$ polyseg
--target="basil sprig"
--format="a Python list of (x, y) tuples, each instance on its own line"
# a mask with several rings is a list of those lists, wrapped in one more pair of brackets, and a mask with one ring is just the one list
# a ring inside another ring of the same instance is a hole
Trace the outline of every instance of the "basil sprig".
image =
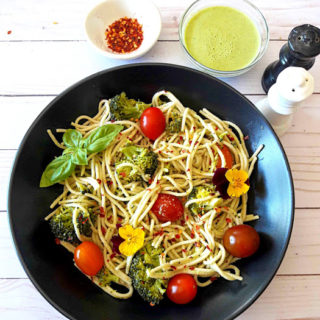
[(67, 148), (64, 150), (62, 155), (56, 158), (48, 164), (42, 175), (40, 182), (40, 187), (47, 187), (64, 180), (72, 174), (76, 167), (76, 165), (84, 165), (88, 164), (87, 156), (93, 153), (99, 152), (105, 149), (115, 138), (123, 128), (121, 125), (110, 124), (99, 127), (95, 130), (85, 139), (82, 138), (82, 134), (76, 130), (72, 129), (68, 129), (63, 136), (63, 142)]

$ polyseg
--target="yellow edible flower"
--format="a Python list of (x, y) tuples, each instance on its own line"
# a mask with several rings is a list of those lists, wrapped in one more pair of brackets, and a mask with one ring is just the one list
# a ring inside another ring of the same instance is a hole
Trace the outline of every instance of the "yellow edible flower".
[(134, 255), (137, 251), (143, 247), (144, 241), (145, 233), (142, 229), (138, 228), (134, 229), (131, 225), (125, 225), (124, 227), (120, 227), (119, 230), (119, 234), (121, 238), (126, 239), (120, 244), (119, 249), (120, 253), (121, 253), (126, 256), (130, 256)]
[(248, 179), (248, 174), (246, 171), (242, 170), (235, 169), (231, 169), (226, 172), (225, 176), (230, 183), (229, 184), (227, 191), (228, 195), (232, 197), (239, 197), (244, 194), (248, 192), (249, 188), (249, 185), (245, 183)]

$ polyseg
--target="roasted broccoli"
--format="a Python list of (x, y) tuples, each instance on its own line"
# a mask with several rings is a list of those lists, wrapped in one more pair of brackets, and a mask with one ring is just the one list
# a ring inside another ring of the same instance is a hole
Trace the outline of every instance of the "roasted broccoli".
[(111, 120), (132, 120), (139, 119), (143, 111), (147, 108), (151, 106), (151, 104), (147, 104), (141, 101), (135, 101), (137, 100), (127, 98), (126, 93), (122, 92), (121, 94), (114, 96), (116, 97), (111, 98), (109, 103), (110, 107)]
[[(51, 230), (56, 237), (61, 240), (76, 244), (80, 242), (76, 235), (73, 224), (72, 219), (72, 212), (73, 208), (69, 207), (65, 208), (66, 207), (61, 207), (59, 212), (52, 217), (49, 222)], [(88, 237), (90, 237), (92, 233), (91, 226), (89, 220), (89, 216), (93, 224), (95, 223), (96, 219), (96, 215), (89, 208), (89, 213), (85, 213), (81, 212), (79, 213), (77, 218), (78, 226), (80, 233)]]
[(169, 118), (169, 122), (166, 128), (167, 131), (171, 133), (179, 133), (181, 131), (182, 117), (177, 114), (178, 113), (173, 113), (171, 117)]
[(152, 176), (156, 170), (158, 165), (158, 161), (157, 156), (154, 152), (146, 148), (140, 147), (133, 144), (128, 144), (120, 150), (123, 155), (120, 160), (116, 162), (116, 166), (119, 166), (121, 163), (128, 162), (134, 165), (134, 167), (130, 166), (123, 166), (117, 169), (118, 174), (129, 181), (136, 181), (141, 179), (141, 174), (148, 175)]
[(96, 275), (97, 278), (100, 286), (105, 287), (109, 285), (112, 282), (118, 283), (119, 282), (119, 278), (115, 275), (109, 272), (109, 271), (107, 268), (103, 267)]
[(167, 280), (157, 279), (152, 278), (148, 276), (148, 270), (152, 269), (159, 266), (159, 256), (163, 251), (162, 247), (157, 249), (151, 246), (150, 242), (136, 253), (132, 261), (129, 272), (129, 276), (131, 277), (133, 286), (144, 300), (152, 304), (157, 304), (161, 301), (166, 290), (167, 284)]
[(198, 214), (202, 215), (216, 207), (221, 204), (222, 200), (223, 199), (214, 197), (215, 190), (214, 186), (208, 185), (204, 185), (202, 186), (198, 186), (194, 187), (188, 197), (188, 202), (189, 200), (198, 199), (203, 199), (212, 196), (212, 198), (208, 200), (200, 202), (198, 202), (190, 204), (189, 209), (192, 214), (198, 215)]

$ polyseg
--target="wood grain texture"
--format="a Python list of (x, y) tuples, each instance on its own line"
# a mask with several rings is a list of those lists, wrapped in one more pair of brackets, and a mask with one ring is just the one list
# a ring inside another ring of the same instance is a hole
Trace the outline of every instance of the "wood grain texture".
[[(237, 318), (239, 320), (262, 320), (285, 319), (319, 319), (320, 315), (320, 306), (319, 302), (320, 296), (320, 276), (298, 276), (294, 277), (284, 276), (276, 276), (266, 290), (250, 308)], [(28, 319), (37, 320), (61, 320), (66, 318), (59, 314), (37, 291), (28, 279), (4, 279), (0, 281), (0, 311), (2, 319), (10, 320), (24, 318), (28, 315)]]
[[(84, 40), (85, 38), (83, 27), (85, 16), (95, 4), (101, 2), (100, 0), (89, 0), (85, 1), (71, 0), (66, 1), (62, 0), (58, 0), (54, 1), (48, 0), (39, 1), (35, 0), (13, 0), (2, 3), (0, 17), (0, 30), (4, 30), (0, 34), (0, 40), (12, 41), (23, 40)], [(306, 23), (319, 25), (320, 7), (320, 2), (317, 0), (285, 0), (281, 1), (273, 0), (256, 0), (252, 2), (262, 11), (268, 23), (270, 31), (270, 39), (275, 40), (287, 39), (288, 35), (294, 26)], [(153, 0), (160, 10), (163, 25), (160, 40), (178, 40), (178, 28), (179, 22), (183, 13), (186, 9), (194, 0)], [(7, 30), (12, 30), (11, 34), (7, 34)]]
[[(320, 209), (314, 209), (310, 210), (306, 209), (297, 209), (295, 215), (295, 221), (291, 239), (285, 257), (277, 274), (280, 275), (306, 275), (319, 274), (320, 256), (320, 237), (316, 236), (320, 227)], [(0, 263), (0, 278), (26, 278), (26, 274), (21, 267), (14, 249), (8, 224), (6, 212), (0, 212), (0, 257), (6, 257), (6, 263)]]
[[(58, 94), (71, 85), (83, 78), (93, 73), (116, 66), (130, 63), (153, 62), (173, 63), (174, 64), (183, 65), (194, 68), (194, 66), (187, 58), (183, 50), (178, 42), (159, 42), (144, 56), (135, 60), (125, 61), (118, 61), (104, 58), (100, 55), (85, 42), (0, 42), (0, 50), (1, 54), (0, 65), (0, 95)], [(238, 77), (222, 79), (226, 82), (244, 94), (264, 94), (260, 82), (265, 66), (274, 60), (278, 57), (279, 51), (284, 42), (280, 41), (270, 42), (269, 47), (265, 55), (259, 63), (249, 71), (243, 75)], [(320, 59), (318, 59), (313, 67), (310, 71), (314, 76), (320, 74)], [(315, 81), (315, 92), (320, 93), (320, 81)]]

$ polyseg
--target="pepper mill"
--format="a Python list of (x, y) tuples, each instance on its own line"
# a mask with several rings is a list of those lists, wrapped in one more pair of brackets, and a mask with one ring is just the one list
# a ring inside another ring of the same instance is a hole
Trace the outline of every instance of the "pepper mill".
[(299, 67), (288, 67), (281, 72), (278, 77), (275, 84), (273, 84), (268, 92), (268, 96), (260, 101), (256, 105), (258, 108), (264, 115), (270, 123), (277, 134), (279, 136), (283, 135), (291, 125), (294, 111), (296, 112), (301, 102), (308, 98), (313, 93), (314, 87), (314, 80), (311, 74), (303, 68)]
[(309, 24), (305, 24), (294, 28), (290, 33), (288, 38), (288, 42), (281, 48), (279, 56), (280, 59), (270, 64), (266, 69), (262, 77), (261, 83), (264, 90), (267, 93), (272, 85), (275, 83), (277, 78), (281, 71), (290, 66), (302, 67), (308, 71), (313, 65), (315, 61), (315, 57), (320, 53), (320, 29)]

